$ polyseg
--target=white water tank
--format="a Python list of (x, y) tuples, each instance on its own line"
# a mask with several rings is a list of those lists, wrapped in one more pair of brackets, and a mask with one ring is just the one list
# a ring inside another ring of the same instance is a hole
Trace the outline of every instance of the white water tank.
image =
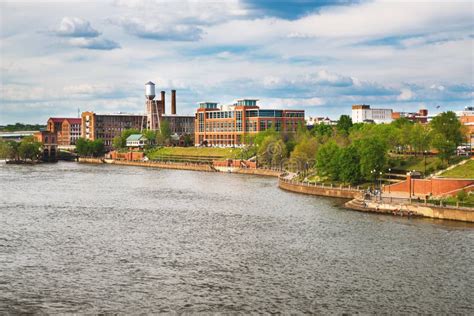
[(153, 100), (155, 97), (155, 84), (152, 82), (150, 81), (145, 84), (145, 95), (148, 100)]

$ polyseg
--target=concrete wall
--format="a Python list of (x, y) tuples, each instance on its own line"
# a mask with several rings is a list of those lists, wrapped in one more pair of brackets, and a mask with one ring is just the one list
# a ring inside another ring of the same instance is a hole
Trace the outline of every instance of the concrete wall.
[(279, 177), (281, 173), (281, 171), (274, 170), (268, 169), (255, 169), (247, 168), (249, 169), (241, 168), (234, 171), (233, 170), (234, 173), (247, 174), (255, 175), (266, 176)]
[(343, 198), (352, 199), (361, 196), (361, 191), (354, 189), (343, 188), (337, 187), (333, 187), (325, 186), (325, 187), (310, 185), (284, 180), (280, 178), (279, 181), (279, 187), (285, 190), (294, 192), (299, 193), (322, 196)]
[(474, 184), (474, 179), (455, 179), (441, 178), (419, 179), (412, 179), (409, 175), (406, 181), (404, 181), (384, 187), (384, 192), (401, 192), (409, 194), (411, 188), (412, 194), (425, 196), (426, 195), (440, 196), (452, 192), (456, 193), (456, 191), (468, 186)]
[(416, 215), (430, 218), (462, 221), (467, 222), (474, 222), (474, 210), (463, 208), (438, 207), (436, 206), (413, 204), (400, 204), (371, 201), (366, 201), (366, 208), (363, 209), (359, 208), (353, 208), (358, 210), (371, 212), (384, 213), (390, 214), (403, 212), (406, 213), (410, 212)]

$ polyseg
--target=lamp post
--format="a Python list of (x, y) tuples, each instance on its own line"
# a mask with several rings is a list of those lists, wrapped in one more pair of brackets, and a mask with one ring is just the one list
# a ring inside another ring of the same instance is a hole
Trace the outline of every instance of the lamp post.
[(424, 150), (424, 178), (426, 178), (426, 158), (427, 152), (428, 151)]
[(390, 190), (391, 180), (390, 182), (391, 178), (391, 168), (388, 169), (389, 185), (388, 183), (389, 192), (390, 194)]

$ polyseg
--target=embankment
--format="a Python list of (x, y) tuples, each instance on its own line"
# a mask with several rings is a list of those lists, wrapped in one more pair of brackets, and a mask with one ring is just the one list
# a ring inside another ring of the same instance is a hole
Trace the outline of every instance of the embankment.
[(467, 222), (474, 222), (474, 210), (466, 208), (442, 207), (424, 204), (411, 203), (391, 203), (376, 201), (371, 201), (359, 199), (355, 199), (344, 204), (348, 208), (360, 211), (368, 212), (381, 213), (393, 215), (426, 217), (429, 218), (460, 221)]
[(362, 196), (362, 191), (352, 187), (338, 187), (319, 184), (313, 184), (297, 182), (279, 177), (279, 188), (289, 191), (299, 193), (312, 195), (332, 197), (351, 199)]
[(211, 165), (205, 164), (182, 163), (172, 162), (167, 162), (145, 161), (138, 161), (116, 160), (106, 160), (94, 158), (79, 158), (79, 162), (88, 163), (104, 163), (106, 162), (110, 164), (132, 166), (149, 167), (166, 169), (187, 170), (197, 171), (216, 172)]

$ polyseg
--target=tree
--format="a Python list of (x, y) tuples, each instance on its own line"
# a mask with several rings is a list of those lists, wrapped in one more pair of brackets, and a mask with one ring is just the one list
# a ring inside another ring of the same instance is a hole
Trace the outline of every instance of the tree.
[(31, 137), (30, 137), (23, 138), (18, 147), (18, 155), (20, 159), (27, 160), (27, 159), (32, 160), (36, 160), (40, 154), (41, 152), (40, 147), (41, 149), (41, 143), (37, 141), (36, 140), (35, 138)]
[(0, 141), (0, 158), (3, 159), (16, 159), (18, 154), (18, 150), (17, 149), (19, 144), (15, 142), (9, 141)]
[(452, 143), (457, 147), (463, 140), (462, 125), (456, 116), (455, 112), (449, 111), (448, 112), (444, 112), (433, 118), (430, 125), (433, 130), (435, 134), (441, 134), (444, 138), (446, 140)]
[(97, 139), (89, 143), (89, 151), (94, 157), (98, 157), (103, 155), (105, 151), (105, 148), (104, 143), (102, 139)]
[(316, 153), (318, 146), (317, 140), (309, 135), (301, 138), (298, 143), (296, 143), (290, 157), (291, 161), (299, 165), (309, 162), (313, 166), (316, 156)]
[(323, 124), (318, 124), (314, 125), (311, 131), (311, 134), (315, 136), (319, 136), (322, 137), (326, 136), (328, 137), (332, 136), (333, 132), (333, 127), (329, 125)]
[(374, 137), (368, 137), (370, 138), (359, 139), (354, 145), (357, 149), (358, 154), (360, 158), (360, 167), (361, 175), (367, 179), (372, 179), (374, 172), (379, 173), (383, 171), (387, 162), (387, 148), (385, 143), (379, 139)]
[(330, 141), (320, 146), (316, 156), (316, 167), (319, 175), (327, 177), (332, 180), (338, 180), (338, 156), (340, 152), (339, 146), (333, 141)]
[(441, 133), (436, 133), (433, 138), (432, 143), (433, 147), (438, 150), (438, 156), (441, 160), (446, 162), (446, 164), (449, 164), (449, 160), (451, 156), (455, 153), (456, 148), (456, 144), (452, 141), (448, 139)]
[(350, 146), (341, 149), (338, 158), (338, 175), (340, 180), (346, 183), (354, 184), (360, 182), (361, 178), (360, 165), (360, 158), (358, 154), (357, 150), (354, 146)]
[(121, 136), (115, 136), (113, 139), (112, 143), (112, 147), (116, 150), (120, 150), (120, 149), (124, 148), (123, 140)]
[(167, 120), (163, 120), (160, 124), (160, 129), (159, 133), (156, 134), (156, 143), (159, 145), (167, 145), (170, 143), (171, 133), (171, 129)]
[(414, 150), (415, 154), (418, 153), (422, 153), (426, 150), (428, 150), (431, 142), (431, 131), (429, 127), (429, 126), (419, 123), (415, 123), (417, 124), (414, 124), (411, 130), (410, 141), (410, 145), (413, 150)]
[(76, 151), (79, 156), (88, 156), (89, 154), (89, 150), (88, 141), (82, 137), (78, 139), (76, 143)]
[(353, 123), (351, 117), (348, 115), (341, 115), (338, 122), (336, 127), (339, 131), (343, 131), (346, 134), (348, 134), (350, 129), (353, 125)]

